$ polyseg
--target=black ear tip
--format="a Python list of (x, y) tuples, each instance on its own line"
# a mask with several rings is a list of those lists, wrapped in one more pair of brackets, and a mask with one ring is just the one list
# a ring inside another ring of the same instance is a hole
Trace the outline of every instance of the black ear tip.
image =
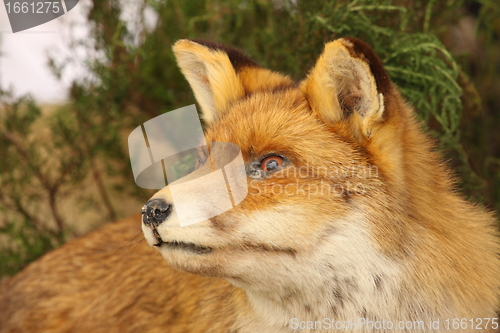
[(210, 41), (203, 40), (197, 39), (192, 39), (191, 41), (204, 46), (212, 50), (223, 51), (228, 55), (230, 61), (234, 68), (237, 72), (244, 67), (260, 67), (257, 62), (256, 62), (237, 49), (230, 47), (226, 46), (222, 44)]
[(358, 58), (363, 60), (368, 64), (373, 75), (376, 81), (377, 87), (378, 92), (385, 94), (391, 89), (391, 82), (389, 77), (379, 58), (376, 55), (370, 46), (366, 43), (359, 39), (351, 37), (350, 36), (342, 39), (348, 41), (351, 45), (348, 49), (352, 57)]

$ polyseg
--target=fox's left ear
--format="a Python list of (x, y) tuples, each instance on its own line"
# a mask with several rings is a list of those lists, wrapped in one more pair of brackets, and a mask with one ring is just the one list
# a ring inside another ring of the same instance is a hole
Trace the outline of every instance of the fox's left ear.
[(202, 114), (205, 122), (209, 124), (217, 120), (230, 103), (244, 96), (245, 92), (242, 84), (237, 75), (235, 66), (232, 63), (242, 66), (256, 66), (256, 64), (248, 58), (243, 55), (237, 55), (237, 59), (232, 62), (227, 51), (219, 47), (219, 45), (204, 41), (190, 40), (183, 39), (176, 42), (173, 47), (173, 50), (180, 68), (193, 90), (196, 98), (202, 109)]
[(311, 107), (327, 123), (348, 119), (352, 125), (356, 127), (356, 135), (360, 134), (367, 138), (371, 136), (373, 129), (377, 123), (381, 123), (387, 115), (385, 104), (385, 96), (391, 89), (391, 82), (379, 59), (375, 55), (369, 46), (362, 41), (352, 38), (342, 38), (326, 44), (325, 49), (307, 78), (301, 84), (301, 88), (306, 95)]
[(293, 81), (288, 77), (261, 67), (247, 56), (236, 49), (208, 41), (183, 39), (178, 41), (174, 44), (173, 49), (177, 62), (182, 72), (188, 81), (202, 110), (202, 114), (205, 124), (209, 125), (217, 121), (228, 109), (234, 102), (257, 91), (272, 90), (277, 87), (294, 85)]

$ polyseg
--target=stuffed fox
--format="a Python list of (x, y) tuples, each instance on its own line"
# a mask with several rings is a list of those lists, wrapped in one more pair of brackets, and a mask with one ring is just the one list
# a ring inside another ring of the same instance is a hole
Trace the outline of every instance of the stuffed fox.
[[(194, 40), (180, 40), (172, 47), (178, 63), (197, 99), (206, 127), (206, 142), (232, 142), (240, 148), (245, 165), (248, 193), (244, 200), (228, 211), (195, 224), (181, 227), (169, 185), (155, 194), (139, 215), (104, 227), (52, 251), (3, 284), (0, 291), (0, 332), (192, 332), (239, 333), (345, 332), (496, 332), (500, 287), (499, 243), (492, 214), (460, 198), (449, 171), (436, 154), (432, 142), (368, 45), (356, 39), (344, 38), (327, 43), (316, 64), (300, 84), (285, 76), (264, 68), (237, 50), (209, 42)], [(142, 230), (146, 242), (126, 246)], [(199, 169), (210, 168), (209, 156), (200, 156)], [(199, 208), (200, 200), (191, 200), (188, 207)]]

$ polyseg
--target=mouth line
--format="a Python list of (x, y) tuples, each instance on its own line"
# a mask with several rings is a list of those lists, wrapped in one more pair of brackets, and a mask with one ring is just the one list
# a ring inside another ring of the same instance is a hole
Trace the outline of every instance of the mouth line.
[(212, 248), (203, 246), (197, 245), (193, 243), (189, 243), (178, 241), (172, 241), (166, 242), (162, 240), (152, 246), (159, 247), (166, 247), (170, 249), (178, 249), (191, 252), (198, 254), (207, 254), (212, 252), (213, 250)]
[(155, 227), (152, 231), (155, 238), (157, 242), (153, 246), (159, 248), (163, 246), (172, 249), (178, 249), (187, 251), (199, 254), (207, 254), (213, 251), (213, 249), (209, 247), (202, 246), (187, 242), (177, 241), (163, 241)]

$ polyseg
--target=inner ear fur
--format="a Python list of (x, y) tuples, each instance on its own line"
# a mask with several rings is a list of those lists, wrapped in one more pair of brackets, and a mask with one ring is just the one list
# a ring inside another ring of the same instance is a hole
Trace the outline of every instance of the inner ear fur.
[(301, 84), (301, 88), (306, 95), (313, 110), (327, 123), (335, 122), (348, 118), (353, 126), (355, 131), (367, 138), (371, 136), (374, 126), (378, 123), (382, 122), (387, 115), (384, 98), (391, 88), (391, 84), (387, 74), (379, 60), (368, 45), (361, 41), (353, 38), (342, 38), (326, 44), (322, 54), (308, 76)]
[(206, 124), (211, 124), (221, 117), (235, 101), (258, 91), (272, 90), (284, 86), (290, 86), (294, 84), (290, 78), (263, 68), (254, 61), (236, 49), (211, 42), (199, 40), (179, 40), (173, 45), (173, 50), (180, 68), (189, 83), (202, 110), (202, 115)]

